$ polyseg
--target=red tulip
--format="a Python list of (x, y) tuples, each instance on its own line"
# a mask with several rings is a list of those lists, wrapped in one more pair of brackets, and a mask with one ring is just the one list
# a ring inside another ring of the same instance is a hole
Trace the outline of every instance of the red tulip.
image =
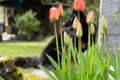
[(52, 21), (54, 21), (58, 20), (59, 16), (58, 11), (56, 7), (51, 7), (49, 11), (49, 19)]
[(85, 4), (84, 0), (74, 0), (74, 10), (79, 11), (83, 11), (85, 8)]
[(58, 7), (58, 11), (60, 17), (61, 16), (63, 15), (63, 5), (60, 3)]

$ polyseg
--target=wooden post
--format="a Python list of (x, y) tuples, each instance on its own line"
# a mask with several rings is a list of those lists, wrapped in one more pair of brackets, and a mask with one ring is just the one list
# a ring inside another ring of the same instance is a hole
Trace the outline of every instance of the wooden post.
[(98, 43), (100, 47), (101, 43), (101, 31), (102, 27), (101, 29), (102, 23), (101, 21), (102, 17), (102, 4), (103, 0), (100, 0), (100, 10), (99, 17), (99, 21), (98, 34)]

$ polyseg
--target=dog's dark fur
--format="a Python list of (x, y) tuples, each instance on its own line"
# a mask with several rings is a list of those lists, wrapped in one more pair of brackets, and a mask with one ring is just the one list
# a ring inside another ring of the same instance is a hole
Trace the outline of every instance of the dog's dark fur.
[[(40, 58), (34, 58), (30, 57), (32, 58), (29, 57), (25, 58), (19, 57), (14, 59), (14, 62), (16, 66), (20, 66), (25, 68), (28, 67), (33, 67), (38, 68), (39, 65), (41, 65), (47, 68), (48, 69), (54, 68), (53, 67), (52, 65), (46, 56), (47, 53), (50, 57), (51, 56), (57, 63), (57, 56), (56, 45), (55, 36), (43, 51), (41, 54)], [(84, 45), (84, 48), (82, 48), (82, 51), (85, 51), (87, 49), (88, 37), (88, 24), (86, 22), (86, 16), (84, 12), (80, 12), (80, 21), (82, 25), (83, 33), (82, 39), (81, 40)], [(73, 38), (74, 36), (74, 31), (72, 27), (73, 21), (76, 16), (77, 16), (77, 12), (75, 11), (74, 10), (70, 18), (67, 22), (63, 23), (63, 26), (66, 28), (65, 31), (69, 36)], [(62, 57), (61, 54), (62, 54), (61, 47), (60, 34), (58, 34), (58, 41), (60, 54), (60, 58)], [(95, 37), (94, 35), (94, 39), (95, 41)], [(77, 38), (76, 40), (78, 40)], [(77, 45), (76, 46), (77, 48)]]

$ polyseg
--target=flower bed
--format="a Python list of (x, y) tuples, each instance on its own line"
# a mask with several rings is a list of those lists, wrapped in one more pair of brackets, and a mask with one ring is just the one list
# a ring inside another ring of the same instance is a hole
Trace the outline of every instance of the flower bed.
[(23, 73), (21, 68), (15, 67), (13, 62), (11, 58), (7, 57), (0, 57), (0, 80), (50, 80), (47, 78), (45, 78), (41, 76), (43, 75), (39, 76), (32, 74), (27, 74)]

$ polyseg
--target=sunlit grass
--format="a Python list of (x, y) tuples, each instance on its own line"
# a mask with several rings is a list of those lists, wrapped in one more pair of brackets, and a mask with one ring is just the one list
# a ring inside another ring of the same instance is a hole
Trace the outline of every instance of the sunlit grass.
[(32, 42), (0, 42), (0, 56), (6, 56), (11, 57), (22, 56), (26, 57), (27, 56), (40, 56), (40, 54), (43, 50), (47, 44), (51, 39), (51, 37), (46, 39), (45, 40)]

